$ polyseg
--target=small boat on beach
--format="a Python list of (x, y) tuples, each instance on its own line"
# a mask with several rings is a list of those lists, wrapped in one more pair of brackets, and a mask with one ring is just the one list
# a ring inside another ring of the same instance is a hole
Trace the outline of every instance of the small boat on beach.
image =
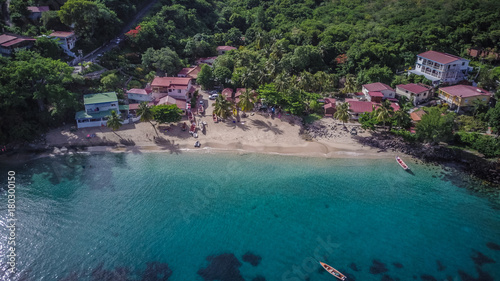
[(405, 170), (408, 170), (409, 168), (401, 159), (400, 157), (396, 156), (396, 160), (401, 167)]
[(347, 277), (338, 271), (334, 268), (325, 263), (321, 262), (319, 262), (324, 269), (334, 276), (341, 280), (345, 280)]

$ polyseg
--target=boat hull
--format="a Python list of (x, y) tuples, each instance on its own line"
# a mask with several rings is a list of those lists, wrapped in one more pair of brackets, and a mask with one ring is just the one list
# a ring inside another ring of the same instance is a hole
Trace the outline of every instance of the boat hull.
[(331, 274), (337, 278), (341, 280), (346, 280), (347, 277), (334, 268), (325, 263), (321, 262), (319, 262), (324, 269)]
[(405, 170), (409, 170), (409, 167), (404, 163), (405, 162), (401, 160), (400, 157), (396, 156), (396, 160), (401, 167)]

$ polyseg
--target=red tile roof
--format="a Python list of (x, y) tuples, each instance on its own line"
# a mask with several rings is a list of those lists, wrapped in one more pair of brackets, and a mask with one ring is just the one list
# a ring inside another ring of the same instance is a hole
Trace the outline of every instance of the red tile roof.
[[(382, 105), (379, 103), (365, 101), (361, 101), (350, 99), (346, 99), (346, 100), (350, 105), (349, 110), (354, 113), (372, 112), (374, 108), (377, 108)], [(401, 107), (396, 103), (391, 103), (391, 107), (392, 107), (394, 111), (398, 111)]]
[[(131, 103), (133, 104), (129, 104), (129, 110), (136, 110), (138, 109), (140, 104), (138, 103)], [(155, 103), (152, 102), (148, 103), (148, 106), (153, 106), (154, 104)]]
[(186, 75), (190, 72), (188, 71), (191, 71), (191, 68), (184, 68), (177, 74), (180, 75)]
[(491, 93), (483, 89), (467, 85), (457, 85), (453, 86), (445, 87), (439, 89), (453, 96), (470, 97), (483, 95), (487, 95), (491, 96)]
[(184, 86), (184, 88), (187, 87), (191, 79), (192, 78), (184, 77), (155, 77), (152, 83), (151, 84), (152, 87), (172, 87), (177, 86), (181, 88), (183, 88), (179, 86)]
[(129, 90), (127, 90), (127, 93), (130, 93), (142, 95), (148, 95), (148, 92), (144, 89), (133, 88)]
[(384, 97), (384, 96), (381, 92), (375, 91), (372, 91), (368, 92), (368, 95), (371, 97)]
[(46, 12), (50, 10), (49, 6), (40, 6), (38, 7), (34, 6), (30, 6), (26, 8), (33, 13), (37, 13)]
[(421, 121), (422, 116), (426, 114), (426, 112), (424, 110), (420, 109), (411, 113), (410, 114), (411, 119), (416, 122)]
[(428, 51), (417, 55), (419, 56), (440, 63), (445, 64), (453, 62), (461, 59), (460, 57), (453, 55), (445, 53), (434, 51)]
[(326, 104), (332, 103), (335, 104), (336, 103), (336, 99), (332, 98), (326, 98), (324, 99)]
[(374, 103), (366, 101), (348, 100), (350, 101), (346, 101), (350, 104), (349, 110), (354, 113), (372, 112)]
[(0, 45), (4, 47), (8, 47), (22, 42), (25, 41), (36, 41), (36, 39), (30, 37), (17, 35), (15, 34), (4, 34), (0, 35)]
[(60, 31), (56, 31), (52, 33), (49, 36), (65, 38), (68, 37), (73, 36), (75, 33), (71, 31), (72, 32)]
[(385, 90), (393, 90), (391, 87), (383, 83), (378, 82), (376, 83), (366, 84), (362, 86), (365, 88), (370, 92), (372, 91), (375, 92), (379, 92)]
[(327, 103), (322, 107), (327, 108), (336, 108), (336, 104), (334, 103)]
[(423, 86), (416, 84), (412, 83), (410, 84), (403, 84), (397, 85), (397, 88), (411, 92), (416, 94), (424, 92), (429, 90), (429, 89)]
[(221, 94), (226, 97), (227, 100), (232, 100), (233, 89), (229, 88), (225, 88), (225, 90), (224, 88)]
[(219, 50), (228, 51), (232, 50), (237, 49), (236, 47), (228, 46), (218, 46), (216, 50), (219, 51)]

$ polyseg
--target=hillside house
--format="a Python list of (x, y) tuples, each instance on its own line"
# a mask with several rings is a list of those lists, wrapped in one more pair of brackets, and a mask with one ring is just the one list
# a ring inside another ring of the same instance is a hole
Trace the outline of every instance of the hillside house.
[(85, 110), (77, 112), (75, 116), (78, 128), (95, 127), (106, 126), (107, 120), (109, 115), (111, 115), (111, 111), (128, 115), (128, 105), (119, 105), (117, 96), (115, 92), (108, 92), (104, 93), (92, 94), (84, 95), (84, 100)]
[(186, 100), (191, 98), (195, 90), (192, 84), (192, 79), (187, 77), (155, 77), (151, 84), (153, 98), (158, 100), (166, 96), (170, 96), (177, 99), (181, 99)]
[(182, 77), (191, 78), (193, 84), (196, 84), (196, 81), (198, 74), (201, 70), (202, 65), (198, 65), (188, 68), (184, 68), (178, 73), (177, 77)]
[(401, 84), (396, 86), (396, 95), (401, 96), (405, 96), (409, 100), (413, 99), (413, 103), (415, 106), (424, 102), (430, 98), (431, 98), (432, 94), (432, 87), (422, 84), (416, 84), (412, 83), (410, 84)]
[(28, 9), (30, 13), (28, 17), (32, 20), (38, 20), (42, 17), (42, 13), (49, 11), (51, 11), (50, 10), (49, 6), (30, 6), (26, 8)]
[(228, 46), (219, 46), (216, 48), (217, 52), (218, 55), (222, 55), (229, 51), (237, 49), (236, 47)]
[(418, 75), (422, 75), (432, 81), (433, 85), (439, 85), (440, 83), (455, 84), (467, 78), (468, 74), (472, 70), (469, 66), (469, 61), (460, 57), (445, 53), (434, 51), (428, 51), (417, 55), (417, 59), (415, 69), (408, 72)]
[(130, 103), (137, 103), (148, 102), (148, 103), (153, 101), (153, 97), (151, 94), (151, 90), (145, 89), (132, 88), (132, 89), (127, 90), (127, 94), (129, 102)]
[(323, 104), (325, 118), (326, 117), (333, 117), (336, 111), (336, 99), (332, 98), (327, 98), (324, 100), (325, 102), (324, 106)]
[(491, 93), (483, 89), (472, 86), (466, 85), (454, 85), (456, 86), (443, 87), (439, 89), (438, 93), (438, 97), (445, 102), (449, 104), (451, 109), (456, 109), (457, 113), (461, 109), (469, 107), (473, 105), (474, 100), (480, 100), (487, 103), (489, 102), (492, 95)]
[(55, 31), (48, 36), (52, 37), (59, 38), (59, 42), (62, 48), (68, 56), (76, 57), (76, 55), (70, 50), (74, 48), (77, 38), (74, 32), (72, 31), (68, 32), (64, 31)]
[[(365, 96), (366, 99), (370, 101), (371, 99), (369, 92), (378, 92), (382, 94), (383, 95), (383, 99), (395, 98), (395, 91), (391, 87), (386, 84), (378, 82), (376, 83), (366, 84), (362, 85), (362, 91)], [(380, 95), (375, 95), (378, 96)]]
[(0, 36), (0, 55), (5, 56), (9, 56), (13, 53), (19, 50), (31, 48), (36, 40), (35, 38), (13, 34), (6, 33), (1, 35)]
[[(361, 101), (354, 99), (346, 99), (345, 102), (349, 103), (349, 110), (351, 117), (351, 119), (355, 120), (359, 119), (359, 117), (362, 113), (371, 112), (375, 110), (381, 105), (380, 103), (365, 101)], [(392, 107), (394, 111), (396, 111), (400, 109), (399, 105), (396, 103), (391, 103), (391, 107)]]

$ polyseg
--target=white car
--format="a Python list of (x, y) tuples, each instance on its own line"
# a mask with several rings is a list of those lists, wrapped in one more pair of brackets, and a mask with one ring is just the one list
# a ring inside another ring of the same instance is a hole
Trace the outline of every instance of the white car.
[(220, 95), (216, 93), (211, 95), (210, 95), (209, 99), (212, 100), (214, 100)]

